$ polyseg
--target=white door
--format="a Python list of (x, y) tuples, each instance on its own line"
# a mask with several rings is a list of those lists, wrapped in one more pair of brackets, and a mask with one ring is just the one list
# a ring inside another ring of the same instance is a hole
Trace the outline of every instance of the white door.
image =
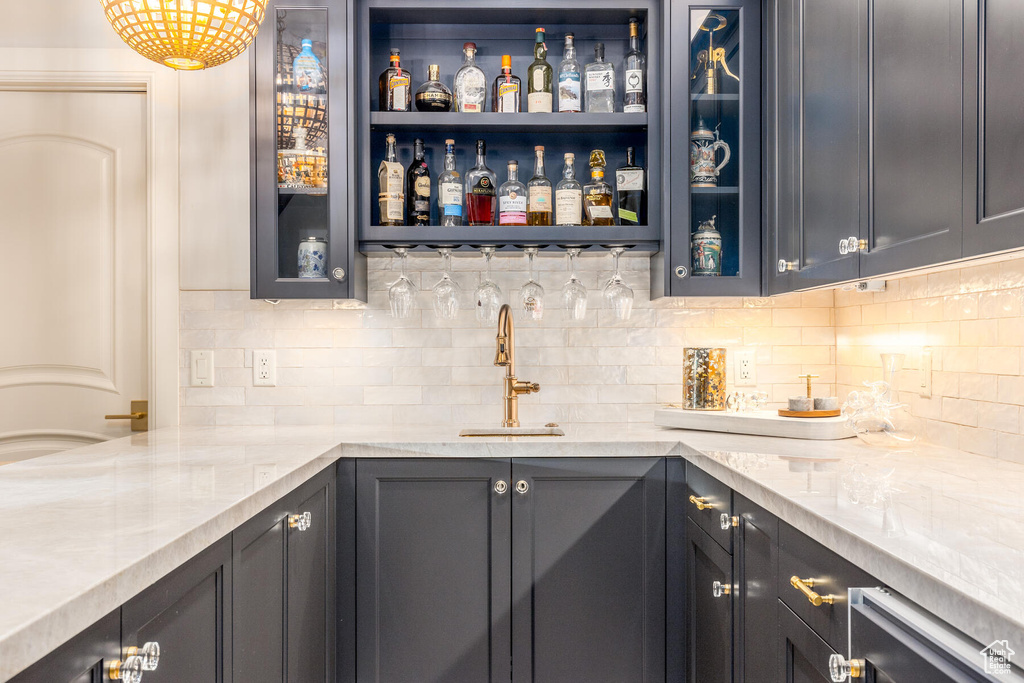
[(0, 462), (22, 459), (130, 434), (130, 421), (108, 421), (103, 415), (129, 412), (130, 400), (149, 398), (148, 339), (146, 94), (141, 92), (56, 92), (0, 91)]

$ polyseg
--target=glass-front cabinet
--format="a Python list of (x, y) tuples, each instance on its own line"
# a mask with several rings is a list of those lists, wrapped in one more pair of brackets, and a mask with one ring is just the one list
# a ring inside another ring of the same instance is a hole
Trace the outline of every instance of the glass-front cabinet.
[(252, 70), (253, 117), (252, 126), (253, 177), (251, 291), (253, 298), (365, 298), (365, 263), (357, 251), (349, 219), (349, 174), (348, 93), (350, 62), (347, 41), (347, 3), (343, 0), (329, 0), (316, 4), (281, 1), (272, 2), (256, 42)]

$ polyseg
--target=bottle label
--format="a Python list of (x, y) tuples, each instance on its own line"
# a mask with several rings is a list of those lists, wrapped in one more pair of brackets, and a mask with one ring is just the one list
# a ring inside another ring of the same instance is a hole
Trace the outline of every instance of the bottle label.
[(581, 111), (581, 78), (579, 72), (564, 72), (559, 74), (559, 112), (577, 112)]
[(610, 69), (601, 69), (599, 70), (592, 70), (587, 72), (586, 83), (586, 87), (589, 92), (594, 92), (614, 89), (614, 72)]
[(544, 81), (544, 68), (535, 68), (532, 74), (532, 82), (533, 80), (532, 89), (535, 91), (543, 91), (545, 86)]
[(641, 69), (627, 69), (625, 72), (625, 93), (643, 93), (643, 75)]
[(443, 208), (443, 216), (457, 216), (461, 217), (463, 215), (462, 206), (453, 204), (446, 204)]
[(425, 200), (418, 199), (414, 201), (414, 210), (417, 212), (429, 212), (429, 201)]
[(636, 212), (620, 208), (619, 211), (619, 218), (623, 220), (628, 221), (632, 223), (638, 223), (638, 216)]
[(430, 198), (431, 184), (429, 176), (421, 176), (416, 178), (413, 189), (415, 194), (420, 197)]
[(466, 113), (476, 113), (481, 112), (481, 105), (477, 103), (466, 102), (462, 102), (460, 105), (461, 112)]
[(514, 192), (507, 196), (499, 197), (499, 225), (508, 224), (517, 224), (526, 223), (527, 197)]
[(463, 199), (462, 194), (462, 186), (458, 183), (442, 183), (439, 188), (441, 203), (445, 207), (446, 215), (452, 215), (447, 213), (449, 207), (454, 206), (458, 207), (459, 213), (453, 215), (461, 215), (461, 207)]
[[(610, 206), (594, 203), (588, 203), (588, 213), (591, 219), (610, 219), (614, 217)], [(601, 197), (605, 195), (597, 195)]]
[(476, 195), (495, 196), (495, 190), (494, 185), (487, 176), (482, 176), (471, 189), (471, 194)]
[(446, 104), (450, 103), (451, 96), (445, 92), (419, 92), (415, 95), (418, 102), (429, 103), (437, 103)]
[(533, 186), (528, 188), (529, 212), (552, 212), (551, 195), (552, 188), (548, 186)]
[(382, 160), (378, 173), (381, 194), (389, 193), (399, 195), (404, 194), (403, 179), (403, 169), (400, 163), (383, 161)]
[(549, 92), (534, 92), (529, 94), (528, 99), (528, 112), (533, 113), (543, 112), (549, 114), (552, 110), (552, 94)]
[(557, 190), (555, 194), (556, 203), (555, 210), (555, 223), (558, 225), (580, 225), (581, 221), (582, 199), (582, 194), (580, 190), (574, 189), (564, 189), (562, 190)]
[(642, 113), (646, 112), (646, 104), (628, 104), (623, 106), (623, 113)]
[(499, 101), (498, 106), (498, 111), (501, 112), (513, 113), (518, 111), (519, 95), (520, 86), (518, 82), (504, 83), (499, 85), (498, 92)]
[(383, 192), (379, 194), (380, 215), (383, 221), (399, 221), (404, 220), (404, 199), (401, 194)]
[(638, 190), (642, 191), (644, 188), (644, 171), (641, 169), (630, 169), (628, 170), (620, 169), (616, 171), (616, 187), (618, 191), (631, 191)]
[(408, 90), (411, 84), (411, 79), (406, 76), (392, 76), (389, 80), (389, 87), (392, 91), (392, 110), (397, 111), (406, 111), (406, 103)]

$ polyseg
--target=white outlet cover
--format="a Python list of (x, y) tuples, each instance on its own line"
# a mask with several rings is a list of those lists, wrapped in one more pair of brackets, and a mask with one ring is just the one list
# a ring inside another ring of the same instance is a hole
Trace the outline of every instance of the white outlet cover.
[(757, 386), (756, 363), (756, 351), (748, 349), (744, 349), (735, 352), (733, 355), (734, 371), (734, 384), (738, 387)]
[(190, 386), (197, 387), (213, 387), (215, 382), (214, 363), (214, 350), (193, 350), (190, 354)]
[(276, 351), (272, 350), (253, 350), (253, 386), (276, 386)]

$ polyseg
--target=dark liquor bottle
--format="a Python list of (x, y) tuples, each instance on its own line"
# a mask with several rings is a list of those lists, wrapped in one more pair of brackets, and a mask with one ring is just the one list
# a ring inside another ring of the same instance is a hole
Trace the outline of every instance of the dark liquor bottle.
[(414, 225), (426, 226), (430, 224), (431, 198), (431, 181), (428, 166), (424, 158), (424, 142), (420, 139), (416, 139), (414, 143), (414, 159), (407, 172), (407, 207), (409, 224)]
[(630, 18), (629, 23), (629, 49), (624, 60), (624, 78), (625, 92), (623, 106), (623, 113), (641, 113), (646, 111), (646, 79), (647, 75), (646, 58), (640, 50), (639, 25), (637, 18)]
[(428, 81), (422, 84), (416, 92), (415, 97), (416, 109), (420, 111), (447, 112), (451, 110), (453, 103), (453, 96), (450, 90), (439, 79), (439, 66), (431, 63), (428, 67)]
[(397, 160), (396, 143), (395, 135), (389, 133), (386, 137), (386, 148), (385, 157), (378, 168), (379, 200), (379, 218), (381, 226), (398, 226), (405, 225), (405, 177), (403, 165)]
[(494, 224), (497, 197), (496, 176), (493, 171), (486, 166), (485, 162), (486, 146), (484, 140), (477, 140), (477, 154), (476, 165), (466, 174), (465, 182), (467, 218), (470, 226), (485, 226)]
[(379, 111), (410, 111), (412, 99), (411, 82), (411, 73), (400, 66), (400, 51), (392, 48), (389, 67), (382, 72), (379, 78)]
[(635, 164), (635, 151), (633, 147), (628, 147), (626, 154), (626, 165), (616, 169), (616, 189), (618, 209), (618, 215), (621, 225), (646, 225), (646, 177), (645, 170)]
[(513, 113), (519, 113), (521, 109), (521, 78), (512, 74), (510, 55), (502, 55), (502, 73), (495, 79), (492, 90), (492, 108), (494, 112)]

